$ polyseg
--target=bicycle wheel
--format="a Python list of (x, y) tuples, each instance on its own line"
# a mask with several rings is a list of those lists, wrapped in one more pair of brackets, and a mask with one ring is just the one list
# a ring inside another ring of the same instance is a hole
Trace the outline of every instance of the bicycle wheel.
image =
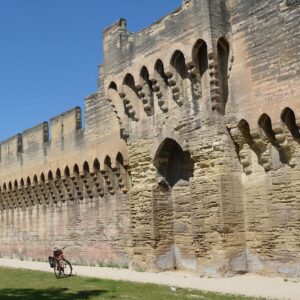
[(54, 259), (54, 272), (57, 279), (61, 278), (65, 275), (64, 274), (60, 265), (60, 261), (58, 259)]
[(65, 277), (67, 277), (71, 276), (72, 272), (72, 266), (70, 262), (68, 260), (64, 259), (61, 262), (61, 264), (63, 271)]

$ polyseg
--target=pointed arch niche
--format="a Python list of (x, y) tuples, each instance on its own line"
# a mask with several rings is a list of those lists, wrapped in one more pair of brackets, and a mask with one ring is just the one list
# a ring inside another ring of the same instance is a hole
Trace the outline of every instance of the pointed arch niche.
[(156, 267), (160, 269), (196, 269), (196, 259), (192, 237), (192, 225), (191, 205), (190, 201), (191, 197), (190, 188), (190, 178), (193, 177), (194, 169), (194, 163), (189, 152), (183, 150), (181, 146), (174, 140), (170, 138), (166, 138), (158, 148), (154, 158), (154, 164), (157, 170), (157, 184), (153, 185), (152, 195), (153, 199), (152, 203), (153, 229), (154, 246), (157, 259), (156, 263)]

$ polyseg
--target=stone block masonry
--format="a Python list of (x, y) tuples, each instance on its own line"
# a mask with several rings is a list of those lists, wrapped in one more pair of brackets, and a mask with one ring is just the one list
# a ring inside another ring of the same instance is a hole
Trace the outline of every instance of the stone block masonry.
[(300, 36), (300, 7), (297, 1), (277, 0), (255, 1), (219, 0), (184, 0), (180, 8), (138, 33), (128, 32), (126, 20), (121, 19), (103, 31), (104, 61), (99, 68), (98, 91), (85, 100), (86, 128), (82, 128), (80, 108), (76, 108), (2, 142), (0, 148), (0, 256), (27, 259), (45, 259), (54, 246), (69, 245), (68, 255), (73, 262), (129, 267), (138, 270), (162, 271), (169, 269), (182, 269), (212, 276), (222, 276), (249, 272), (300, 276), (300, 115)]

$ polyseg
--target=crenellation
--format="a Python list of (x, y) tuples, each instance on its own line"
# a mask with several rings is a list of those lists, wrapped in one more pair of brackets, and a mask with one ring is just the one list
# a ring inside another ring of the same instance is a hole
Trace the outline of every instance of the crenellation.
[(50, 123), (50, 128), (51, 142), (54, 143), (58, 142), (65, 138), (65, 137), (74, 136), (78, 130), (82, 128), (82, 124), (81, 109), (80, 107), (77, 107), (60, 115), (55, 117), (51, 118)]
[(26, 130), (22, 133), (23, 147), (23, 153), (29, 153), (34, 152), (42, 148), (49, 140), (49, 126), (47, 122), (44, 122), (32, 128)]
[(5, 165), (5, 164), (9, 163), (10, 160), (15, 160), (19, 157), (23, 150), (23, 142), (21, 133), (16, 135), (6, 140), (1, 142), (1, 164)]

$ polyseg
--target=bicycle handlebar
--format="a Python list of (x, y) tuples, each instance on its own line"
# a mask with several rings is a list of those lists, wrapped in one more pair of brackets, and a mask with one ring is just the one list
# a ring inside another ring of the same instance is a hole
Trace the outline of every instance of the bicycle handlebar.
[(68, 245), (63, 247), (54, 247), (54, 250), (63, 250), (67, 247), (68, 247)]
[[(55, 247), (59, 250), (64, 250), (66, 248), (71, 246), (72, 245), (67, 245), (61, 248)], [(75, 242), (75, 245), (80, 246), (82, 246), (80, 244)]]

